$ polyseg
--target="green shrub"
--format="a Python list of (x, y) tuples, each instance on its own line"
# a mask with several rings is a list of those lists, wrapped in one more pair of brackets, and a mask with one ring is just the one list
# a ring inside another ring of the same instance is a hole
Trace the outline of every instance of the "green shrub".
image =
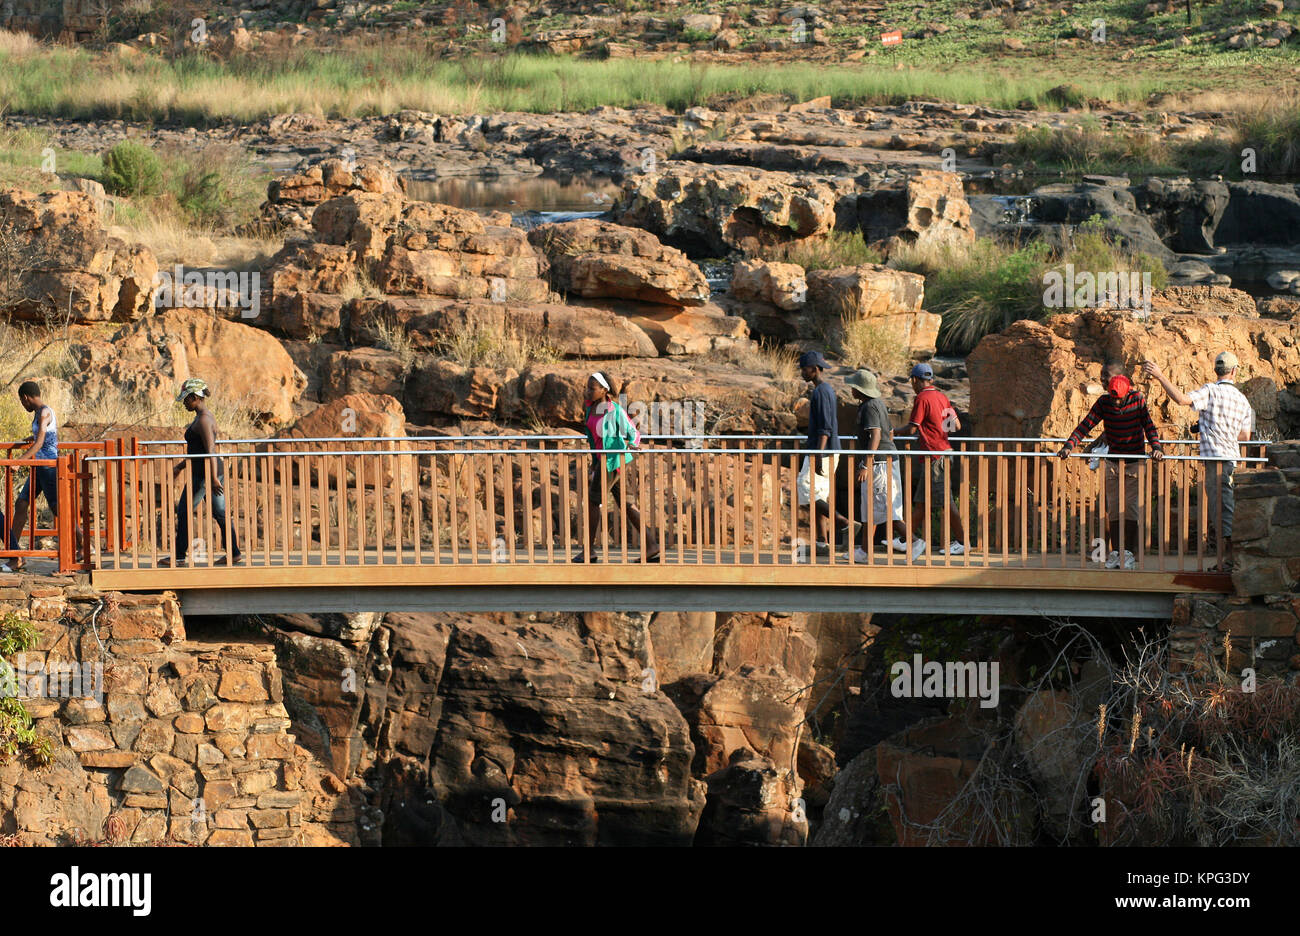
[(215, 229), (229, 229), (242, 222), (253, 220), (265, 195), (267, 174), (254, 168), (245, 152), (235, 145), (211, 144), (197, 151), (178, 147), (165, 149), (166, 165), (166, 186), (187, 219), (193, 225)]
[(34, 627), (11, 611), (0, 618), (0, 763), (21, 754), (28, 756), (37, 764), (48, 764), (52, 758), (51, 739), (36, 734), (31, 716), (17, 696), (20, 690), (12, 667), (6, 658), (32, 648), (39, 642), (39, 635)]
[(161, 161), (155, 153), (146, 146), (130, 141), (122, 141), (110, 149), (104, 156), (104, 184), (111, 194), (127, 196), (156, 195), (163, 190), (163, 171)]
[(1001, 330), (1017, 319), (1042, 317), (1042, 276), (1052, 255), (1047, 243), (1035, 241), (1023, 246), (1008, 246), (992, 240), (978, 240), (970, 249), (948, 248), (937, 252), (918, 252), (915, 260), (907, 252), (899, 252), (891, 261), (891, 265), (926, 275), (926, 309), (942, 316), (937, 346), (945, 353), (964, 354), (969, 352), (984, 335)]

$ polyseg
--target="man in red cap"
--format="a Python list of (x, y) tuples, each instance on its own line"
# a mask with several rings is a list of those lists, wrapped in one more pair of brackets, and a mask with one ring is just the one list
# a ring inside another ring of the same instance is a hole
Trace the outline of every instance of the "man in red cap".
[[(1111, 359), (1102, 369), (1108, 392), (1095, 402), (1057, 455), (1064, 459), (1099, 422), (1103, 423), (1103, 435), (1110, 455), (1144, 455), (1146, 442), (1150, 444), (1152, 458), (1159, 461), (1164, 455), (1143, 394), (1133, 387), (1123, 362)], [(1108, 528), (1109, 554), (1105, 568), (1133, 568), (1136, 562), (1133, 552), (1125, 547), (1122, 558), (1119, 551), (1120, 498), (1119, 493), (1121, 468), (1123, 472), (1124, 498), (1124, 542), (1126, 547), (1135, 545), (1138, 537), (1139, 489), (1138, 461), (1132, 459), (1106, 458), (1105, 463), (1106, 510), (1110, 521)]]

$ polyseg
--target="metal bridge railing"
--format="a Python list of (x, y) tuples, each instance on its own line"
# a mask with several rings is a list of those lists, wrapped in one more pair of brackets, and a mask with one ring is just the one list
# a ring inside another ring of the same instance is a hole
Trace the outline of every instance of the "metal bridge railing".
[[(649, 439), (617, 473), (577, 435), (261, 440), (230, 440), (214, 455), (178, 457), (175, 452), (101, 455), (85, 459), (91, 499), (83, 518), (92, 548), (85, 565), (98, 569), (153, 569), (182, 552), (197, 567), (219, 566), (237, 542), (249, 581), (273, 582), (276, 569), (306, 566), (419, 566), (568, 563), (577, 553), (583, 563), (735, 566), (741, 583), (748, 567), (805, 562), (844, 567), (885, 563), (926, 566), (1020, 568), (1028, 573), (1099, 568), (1111, 551), (1133, 553), (1136, 571), (1207, 572), (1222, 563), (1222, 541), (1208, 535), (1222, 526), (1221, 484), (1227, 465), (1258, 465), (1262, 457), (1230, 461), (1175, 454), (1163, 458), (1100, 456), (1098, 470), (1089, 470), (1087, 453), (1056, 459), (1061, 440), (1014, 440), (1015, 450), (984, 448), (1000, 440), (951, 440), (976, 446), (947, 452), (839, 452), (833, 469), (824, 454), (801, 448), (801, 436), (710, 436), (717, 447), (688, 448)], [(849, 517), (888, 536), (858, 536), (864, 555), (834, 541), (836, 520)], [(855, 482), (862, 468), (881, 477), (879, 498)], [(225, 511), (215, 516), (208, 508), (219, 481)], [(913, 555), (912, 538), (924, 538), (931, 548)], [(963, 543), (962, 553), (945, 552), (951, 542)], [(895, 533), (906, 541), (906, 550), (894, 547)]]

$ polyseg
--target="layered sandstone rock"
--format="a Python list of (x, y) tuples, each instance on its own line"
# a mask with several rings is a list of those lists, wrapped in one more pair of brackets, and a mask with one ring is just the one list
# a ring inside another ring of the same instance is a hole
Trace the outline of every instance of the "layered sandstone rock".
[(841, 333), (847, 322), (868, 321), (875, 332), (876, 340), (892, 342), (915, 358), (928, 358), (934, 354), (941, 316), (923, 311), (924, 277), (874, 264), (807, 272), (795, 264), (748, 260), (735, 265), (730, 297), (722, 300), (728, 308), (744, 317), (755, 334), (782, 341), (803, 340), (824, 340), (827, 335)]
[(748, 346), (752, 344), (748, 325), (742, 317), (730, 314), (716, 302), (683, 309), (672, 306), (654, 306), (646, 305), (625, 309), (625, 318), (647, 336), (659, 354), (673, 356), (701, 354), (712, 350)]
[(310, 230), (315, 209), (323, 202), (350, 193), (384, 194), (405, 192), (405, 183), (390, 167), (381, 161), (364, 160), (358, 163), (342, 158), (330, 158), (302, 168), (290, 175), (273, 180), (268, 186), (267, 200), (261, 207), (262, 221), (276, 226), (303, 231)]
[(455, 300), (397, 297), (389, 299), (358, 299), (347, 303), (343, 310), (348, 320), (348, 336), (355, 343), (367, 343), (376, 340), (376, 329), (384, 326), (403, 329), (416, 351), (441, 352), (453, 336), (479, 335), (492, 344), (507, 346), (513, 343), (523, 357), (525, 346), (544, 349), (554, 356), (589, 358), (655, 357), (659, 353), (650, 336), (632, 320), (603, 309), (568, 306), (556, 303), (498, 303), (485, 300)]
[[(340, 768), (365, 769), (376, 763), (373, 753), (359, 750), (358, 718), (383, 723), (384, 758), (382, 796), (390, 844), (691, 844), (704, 802), (704, 785), (690, 774), (692, 747), (685, 722), (664, 695), (643, 685), (641, 664), (614, 640), (584, 640), (572, 616), (552, 615), (533, 622), (511, 615), (390, 615), (368, 641), (341, 640), (342, 654), (313, 654), (290, 666), (286, 677), (321, 716), (318, 750), (329, 753)], [(327, 678), (331, 665), (353, 665), (362, 676), (351, 693)], [(301, 621), (279, 618), (279, 640), (302, 645)], [(311, 656), (333, 663), (318, 667)]]
[(928, 358), (934, 354), (940, 320), (940, 315), (922, 311), (924, 292), (924, 277), (878, 265), (866, 264), (861, 266), (812, 271), (807, 276), (809, 309), (824, 322), (835, 326), (850, 321), (868, 321), (882, 341), (893, 341), (913, 357)]
[(642, 227), (681, 249), (710, 256), (721, 256), (735, 249), (751, 254), (763, 247), (828, 233), (834, 225), (836, 193), (830, 184), (782, 172), (768, 172), (727, 167), (675, 166), (660, 172), (630, 178), (614, 214), (619, 223)]
[(857, 195), (855, 205), (857, 222), (867, 240), (876, 244), (887, 254), (903, 243), (926, 247), (969, 246), (975, 242), (975, 232), (971, 224), (971, 208), (965, 197), (960, 176), (955, 173), (921, 169), (902, 178)]
[(693, 843), (698, 846), (800, 846), (807, 840), (809, 826), (806, 808), (798, 795), (800, 787), (787, 773), (780, 770), (769, 760), (746, 748), (739, 748), (732, 755), (727, 765), (707, 777), (708, 799)]
[(709, 297), (709, 287), (701, 271), (680, 251), (664, 245), (648, 231), (593, 219), (579, 220), (539, 226), (527, 234), (529, 241), (545, 254), (550, 264), (552, 283), (560, 293), (570, 292), (586, 298), (613, 298), (680, 306), (703, 304)]
[(804, 269), (798, 264), (751, 259), (739, 261), (733, 268), (730, 292), (736, 298), (745, 302), (765, 303), (787, 312), (794, 312), (802, 309), (807, 300), (808, 288)]
[(155, 418), (171, 414), (177, 388), (185, 380), (195, 376), (207, 381), (214, 397), (223, 405), (245, 409), (258, 419), (272, 426), (291, 424), (295, 416), (294, 405), (306, 388), (306, 378), (279, 342), (267, 332), (239, 323), (220, 319), (203, 310), (178, 309), (147, 317), (118, 331), (109, 342), (94, 342), (81, 346), (78, 375), (72, 381), (80, 398), (93, 401), (108, 384), (140, 400)]
[(321, 241), (350, 247), (352, 255), (380, 292), (393, 295), (429, 295), (460, 298), (491, 298), (495, 301), (544, 301), (550, 290), (540, 275), (545, 270), (522, 230), (488, 224), (474, 212), (425, 202), (400, 201), (394, 196), (347, 195), (323, 205), (317, 210), (323, 219), (316, 226)]
[(1300, 352), (1296, 349), (1300, 326), (1294, 321), (1197, 314), (1154, 314), (1145, 320), (1112, 309), (1054, 316), (1045, 322), (1018, 321), (1001, 334), (985, 337), (966, 361), (971, 377), (972, 432), (978, 436), (1066, 437), (1102, 392), (1101, 366), (1111, 356), (1127, 363), (1147, 398), (1162, 438), (1186, 437), (1196, 411), (1173, 403), (1157, 383), (1142, 376), (1139, 367), (1146, 357), (1155, 361), (1174, 384), (1187, 392), (1215, 379), (1212, 362), (1221, 351), (1232, 350), (1241, 362), (1240, 385), (1256, 412), (1256, 435), (1291, 436), (1300, 431)]
[[(593, 367), (578, 362), (532, 363), (519, 370), (508, 367), (472, 367), (450, 361), (421, 358), (404, 378), (398, 356), (375, 348), (336, 352), (329, 361), (322, 391), (326, 395), (364, 390), (371, 374), (386, 374), (385, 388), (401, 387), (403, 404), (411, 421), (427, 423), (448, 417), (488, 419), (501, 424), (537, 418), (549, 426), (578, 425), (582, 419), (585, 385)], [(717, 370), (702, 372), (676, 360), (627, 358), (602, 364), (618, 390), (624, 390), (629, 405), (691, 402), (709, 430), (780, 432), (793, 431), (797, 423), (793, 407), (801, 389), (793, 380)]]
[(26, 320), (87, 323), (134, 321), (151, 311), (158, 265), (151, 251), (140, 245), (130, 245), (106, 232), (95, 197), (82, 192), (54, 192), (35, 194), (14, 190), (0, 191), (0, 239), (5, 247), (0, 262), (0, 314)]
[[(348, 442), (339, 440), (348, 437), (400, 440), (406, 436), (406, 417), (399, 400), (390, 395), (364, 392), (346, 394), (316, 408), (275, 437), (285, 439), (329, 439), (325, 442), (299, 442), (293, 451), (371, 451), (388, 449), (396, 451), (404, 447), (400, 441), (373, 442), (369, 441)], [(396, 483), (397, 490), (411, 490), (415, 483), (415, 465), (412, 455), (379, 459), (377, 474), (368, 474), (359, 479), (363, 485), (390, 488)], [(350, 459), (342, 459), (340, 464), (319, 466), (309, 461), (309, 467), (314, 484), (322, 468), (336, 484), (338, 477), (351, 478), (355, 476), (355, 466)], [(267, 450), (276, 451), (275, 446), (266, 446)]]

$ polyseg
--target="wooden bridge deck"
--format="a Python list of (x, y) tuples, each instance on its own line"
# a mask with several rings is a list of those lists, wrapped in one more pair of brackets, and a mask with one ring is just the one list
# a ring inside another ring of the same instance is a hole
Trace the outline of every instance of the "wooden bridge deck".
[(254, 588), (266, 586), (521, 585), (527, 586), (640, 585), (792, 585), (958, 588), (1124, 590), (1139, 592), (1230, 592), (1230, 575), (1198, 571), (1196, 558), (1164, 557), (1165, 568), (1158, 568), (1154, 556), (1146, 569), (1112, 570), (1090, 562), (1081, 568), (1076, 557), (987, 555), (976, 550), (959, 557), (938, 556), (911, 561), (901, 555), (876, 557), (873, 563), (850, 563), (841, 555), (796, 562), (793, 556), (745, 553), (738, 556), (734, 550), (664, 549), (658, 563), (643, 563), (631, 549), (625, 563), (619, 550), (608, 560), (576, 564), (561, 556), (540, 556), (531, 561), (494, 561), (490, 549), (471, 555), (462, 550), (457, 561), (450, 550), (424, 551), (418, 564), (413, 550), (388, 549), (338, 555), (247, 556), (244, 563), (231, 567), (216, 564), (225, 554), (212, 557), (214, 564), (197, 563), (177, 568), (156, 566), (145, 556), (137, 562), (107, 560), (91, 574), (96, 587), (121, 590), (208, 588)]

